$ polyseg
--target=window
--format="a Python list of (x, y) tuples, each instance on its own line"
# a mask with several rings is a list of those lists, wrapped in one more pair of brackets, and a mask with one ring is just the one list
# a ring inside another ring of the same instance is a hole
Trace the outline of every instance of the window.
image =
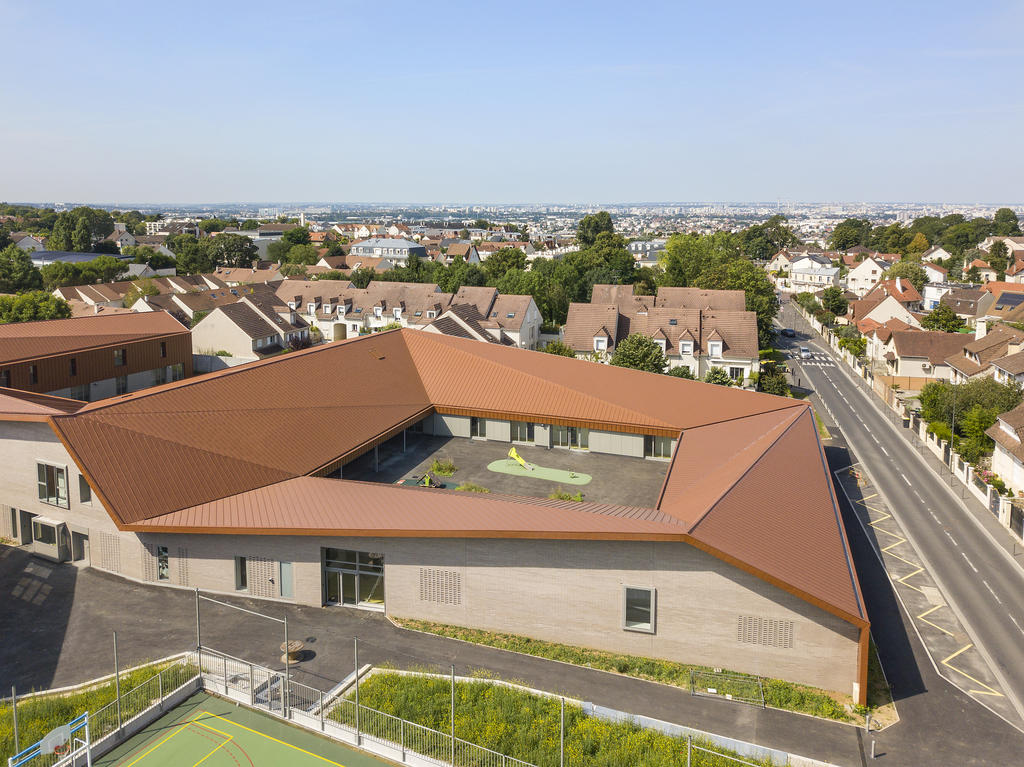
[(126, 348), (124, 348), (114, 350), (114, 362), (115, 366), (125, 366), (127, 362)]
[(693, 341), (687, 340), (685, 341), (680, 341), (680, 355), (687, 355), (692, 354), (693, 350)]
[(471, 437), (480, 438), (486, 438), (486, 419), (474, 417), (471, 417), (470, 422), (470, 427)]
[(627, 630), (655, 633), (655, 590), (651, 588), (624, 586), (623, 628)]
[(153, 386), (165, 384), (166, 383), (167, 377), (165, 367), (158, 367), (153, 370)]
[(160, 341), (160, 358), (167, 358), (167, 345), (165, 341)]
[(729, 367), (729, 374), (731, 378), (737, 381), (741, 381), (744, 376), (744, 369), (741, 367)]
[(29, 366), (29, 383), (34, 384), (38, 383), (38, 366), (33, 364)]
[(664, 354), (666, 350), (666, 343), (667, 343), (665, 339), (655, 339), (655, 342)]
[(670, 437), (647, 435), (645, 438), (645, 449), (644, 453), (645, 457), (662, 458), (671, 458), (671, 443), (672, 439)]
[(511, 440), (514, 442), (524, 442), (533, 443), (535, 440), (535, 425), (532, 423), (516, 421), (510, 422)]
[(66, 468), (62, 466), (56, 466), (38, 462), (37, 467), (38, 493), (39, 500), (45, 503), (65, 508), (69, 508), (66, 474)]
[(589, 429), (585, 428), (554, 425), (551, 427), (552, 441), (553, 446), (560, 447), (567, 447), (571, 449), (589, 449)]
[(71, 387), (71, 398), (83, 401), (89, 401), (89, 392), (90, 388), (88, 383), (82, 385), (78, 385)]
[(594, 337), (594, 351), (603, 351), (607, 350), (607, 337)]
[(722, 353), (722, 342), (714, 341), (709, 343), (709, 352), (711, 356), (716, 357), (720, 357)]
[(310, 316), (311, 315), (315, 314), (316, 308), (316, 304), (311, 302), (312, 303), (308, 303), (307, 308), (307, 312)]
[(69, 372), (70, 376), (77, 376), (77, 362), (76, 358), (70, 358), (69, 363)]
[(0, 372), (0, 386), (5, 387), (10, 387), (10, 370), (4, 370)]
[(127, 376), (119, 376), (115, 378), (116, 390), (116, 395), (122, 395), (127, 393)]
[(169, 580), (169, 564), (168, 547), (164, 546), (158, 546), (156, 549), (157, 563), (157, 568), (158, 580)]
[(248, 589), (247, 576), (247, 558), (243, 556), (236, 556), (234, 559), (235, 583), (235, 589), (239, 591), (244, 591)]
[(294, 595), (293, 574), (293, 566), (292, 562), (285, 562), (283, 561), (279, 563), (279, 580), (280, 596), (291, 599)]
[(92, 500), (91, 492), (91, 488), (83, 474), (79, 474), (78, 481), (79, 479), (79, 488), (80, 502), (84, 504), (91, 504)]
[(33, 522), (32, 530), (33, 532), (33, 540), (40, 543), (48, 545), (56, 545), (56, 530), (54, 526), (38, 522)]
[(184, 367), (183, 363), (177, 363), (171, 366), (171, 380), (174, 381), (182, 380), (184, 377)]
[(374, 307), (374, 313), (375, 317), (379, 319), (382, 318), (382, 311), (383, 311), (382, 307)]
[(394, 308), (393, 311), (393, 315), (395, 320), (400, 320), (402, 312), (401, 308)]

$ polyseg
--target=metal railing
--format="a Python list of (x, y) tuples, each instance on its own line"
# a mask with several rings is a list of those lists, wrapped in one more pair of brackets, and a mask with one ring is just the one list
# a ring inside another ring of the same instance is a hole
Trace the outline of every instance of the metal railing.
[(690, 688), (692, 696), (722, 698), (758, 706), (762, 708), (766, 707), (762, 679), (760, 676), (690, 670)]

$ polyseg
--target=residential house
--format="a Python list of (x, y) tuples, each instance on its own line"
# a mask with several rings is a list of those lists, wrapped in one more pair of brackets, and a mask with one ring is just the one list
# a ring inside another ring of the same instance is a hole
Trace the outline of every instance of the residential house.
[(1019, 490), (1024, 488), (1024, 435), (1024, 404), (1014, 409), (998, 415), (996, 423), (985, 432), (994, 442), (994, 449), (991, 463), (992, 471), (998, 475), (1009, 488)]
[(880, 298), (884, 296), (890, 296), (912, 313), (922, 311), (923, 298), (911, 282), (905, 278), (897, 277), (893, 279), (881, 281), (865, 295), (866, 299)]
[[(955, 291), (962, 290), (976, 290), (976, 286), (969, 284), (945, 282), (929, 282), (924, 287), (922, 292), (923, 300), (923, 308), (927, 311), (931, 311), (941, 304), (943, 297)], [(978, 295), (979, 299), (981, 295), (979, 291)]]
[(822, 255), (810, 253), (801, 255), (793, 261), (787, 276), (776, 281), (780, 288), (786, 290), (794, 292), (815, 291), (834, 286), (839, 286), (841, 268), (833, 266), (831, 260)]
[(933, 246), (920, 255), (922, 263), (933, 263), (941, 260), (945, 260), (951, 258), (951, 254), (940, 246)]
[(973, 286), (968, 287), (955, 287), (944, 294), (940, 299), (940, 303), (949, 306), (969, 326), (973, 326), (979, 311), (979, 305), (981, 301), (992, 294)]
[(997, 270), (990, 266), (989, 263), (981, 259), (975, 259), (964, 268), (964, 274), (966, 279), (972, 270), (977, 270), (978, 279), (983, 283), (997, 280), (998, 276)]
[(1020, 284), (1024, 283), (1024, 260), (1018, 259), (1011, 259), (1005, 272), (1005, 281)]
[(279, 264), (271, 264), (266, 268), (245, 268), (217, 267), (212, 275), (228, 286), (232, 287), (244, 284), (275, 283), (280, 282), (286, 278), (281, 274)]
[(188, 330), (167, 313), (160, 312), (147, 315), (127, 313), (108, 313), (66, 319), (0, 324), (0, 387), (92, 402), (192, 375), (191, 347)]
[(951, 379), (953, 383), (964, 383), (974, 378), (991, 377), (995, 375), (994, 363), (1002, 359), (1024, 350), (1024, 331), (999, 323), (989, 330), (986, 322), (980, 322), (976, 327), (976, 335), (966, 340), (958, 352), (949, 356), (946, 360), (952, 371)]
[(190, 326), (201, 319), (216, 307), (236, 302), (245, 296), (252, 296), (265, 303), (276, 301), (275, 288), (269, 284), (254, 284), (196, 292), (182, 293), (173, 292), (150, 296), (141, 296), (130, 308), (134, 312), (167, 311), (186, 326)]
[(927, 282), (932, 283), (944, 283), (947, 281), (948, 273), (947, 269), (932, 263), (922, 262), (926, 277)]
[(126, 247), (132, 247), (137, 245), (137, 239), (132, 233), (125, 230), (116, 230), (102, 239), (103, 242), (111, 242), (115, 244), (122, 253)]
[(445, 252), (441, 255), (444, 263), (450, 265), (457, 257), (461, 257), (466, 263), (480, 263), (480, 256), (477, 247), (471, 243), (456, 243), (449, 246)]
[(882, 278), (888, 266), (885, 262), (868, 257), (851, 267), (846, 276), (846, 286), (847, 290), (859, 297), (865, 296)]
[(850, 303), (848, 308), (847, 321), (861, 329), (864, 321), (869, 320), (878, 324), (884, 324), (893, 319), (898, 319), (912, 327), (919, 328), (921, 323), (916, 316), (894, 297), (888, 294), (882, 295), (876, 294)]
[(14, 232), (9, 235), (13, 243), (23, 250), (34, 252), (37, 251), (43, 251), (46, 249), (42, 238), (31, 235), (25, 232)]
[(409, 240), (393, 238), (384, 238), (376, 237), (351, 244), (350, 255), (363, 257), (367, 256), (374, 257), (384, 257), (399, 265), (405, 265), (411, 256), (423, 258), (427, 256), (426, 248), (419, 244)]
[(362, 256), (355, 256), (351, 254), (337, 256), (324, 256), (317, 262), (317, 266), (322, 266), (332, 270), (349, 271), (361, 268), (368, 268), (380, 273), (393, 269), (397, 264), (386, 258), (382, 258)]
[(885, 374), (886, 370), (883, 358), (893, 332), (899, 330), (921, 330), (897, 318), (893, 318), (881, 323), (869, 319), (863, 320), (856, 326), (866, 340), (865, 356), (873, 363), (872, 367), (876, 373)]
[(235, 302), (215, 307), (192, 328), (192, 348), (194, 353), (210, 355), (225, 352), (232, 358), (254, 360), (278, 353), (290, 347), (308, 345), (310, 338), (308, 324), (295, 312), (276, 300), (268, 300), (255, 296), (244, 296)]
[(975, 319), (976, 324), (980, 324), (984, 321), (998, 320), (1015, 322), (1020, 321), (1024, 312), (1021, 308), (1024, 303), (1024, 284), (992, 281), (982, 286), (983, 295), (978, 301)]
[(990, 252), (993, 245), (997, 242), (1002, 242), (1006, 247), (1011, 260), (1019, 256), (1024, 258), (1024, 237), (1020, 236), (988, 236), (979, 245), (980, 249), (986, 252)]
[(969, 341), (972, 337), (957, 333), (946, 333), (939, 331), (905, 330), (894, 330), (882, 356), (887, 365), (887, 374), (904, 377), (950, 380), (952, 368), (946, 360), (960, 351), (965, 341)]

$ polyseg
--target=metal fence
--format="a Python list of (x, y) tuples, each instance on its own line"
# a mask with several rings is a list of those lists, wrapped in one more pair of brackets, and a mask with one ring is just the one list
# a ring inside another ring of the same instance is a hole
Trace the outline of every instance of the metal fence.
[(765, 703), (762, 678), (757, 676), (704, 671), (690, 670), (690, 686), (691, 694), (695, 696), (722, 698), (758, 706), (764, 709)]

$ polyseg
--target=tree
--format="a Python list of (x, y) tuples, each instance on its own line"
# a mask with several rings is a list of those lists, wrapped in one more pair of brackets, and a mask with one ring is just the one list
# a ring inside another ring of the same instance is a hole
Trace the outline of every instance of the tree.
[(758, 389), (763, 392), (779, 396), (786, 397), (790, 397), (790, 390), (788, 381), (785, 372), (781, 370), (773, 370), (770, 372), (762, 371), (758, 378)]
[(1020, 384), (1013, 380), (1008, 384), (1002, 384), (990, 377), (985, 377), (962, 384), (952, 384), (946, 381), (936, 381), (926, 384), (922, 389), (918, 398), (921, 405), (922, 418), (929, 423), (938, 422), (949, 425), (955, 421), (956, 433), (963, 434), (963, 417), (974, 405), (978, 404), (987, 409), (992, 409), (998, 414), (1011, 410), (1019, 405), (1022, 397)]
[(1004, 241), (998, 240), (991, 247), (987, 260), (991, 267), (999, 272), (1005, 272), (1008, 264), (1009, 251)]
[(983, 456), (991, 452), (993, 448), (993, 440), (985, 434), (986, 430), (995, 424), (999, 412), (994, 408), (987, 408), (977, 402), (965, 413), (961, 421), (960, 430), (964, 438), (958, 449), (963, 458), (971, 463), (976, 463)]
[(68, 217), (63, 218), (59, 217), (54, 224), (50, 234), (46, 239), (46, 246), (48, 250), (55, 251), (69, 251), (73, 250), (72, 227)]
[(12, 244), (0, 252), (0, 293), (19, 293), (24, 291), (38, 289), (43, 286), (42, 276), (32, 262), (30, 254), (16, 245)]
[(116, 255), (122, 253), (116, 242), (104, 239), (93, 244), (91, 248), (91, 252), (101, 254)]
[(200, 221), (198, 225), (201, 230), (208, 233), (220, 232), (230, 226), (237, 226), (237, 220), (233, 219), (229, 220), (218, 218), (208, 218)]
[(706, 383), (730, 387), (735, 383), (726, 370), (720, 367), (712, 366), (705, 375), (703, 381)]
[(292, 245), (304, 245), (310, 243), (310, 237), (309, 230), (304, 227), (297, 227), (283, 232), (282, 240)]
[(942, 236), (942, 246), (952, 254), (959, 255), (966, 250), (979, 244), (985, 236), (983, 232), (978, 232), (975, 226), (968, 222), (956, 224), (948, 228)]
[[(179, 274), (192, 274), (211, 272), (214, 266), (207, 251), (199, 246), (199, 242), (193, 235), (187, 234), (170, 236), (166, 242), (166, 246), (175, 254), (177, 270)], [(222, 237), (229, 235), (218, 235)]]
[(903, 259), (892, 266), (885, 273), (885, 278), (891, 280), (900, 277), (907, 279), (919, 292), (923, 290), (927, 281), (927, 277), (924, 269), (920, 262), (910, 259)]
[(867, 343), (867, 339), (863, 337), (845, 337), (840, 339), (838, 344), (840, 348), (849, 351), (853, 356), (858, 358), (863, 357), (866, 352)]
[(918, 256), (927, 251), (930, 246), (927, 238), (922, 232), (916, 232), (905, 250), (905, 255)]
[(1012, 209), (1003, 207), (997, 210), (994, 216), (992, 234), (999, 236), (1017, 236), (1021, 234), (1018, 216)]
[(67, 302), (42, 289), (23, 293), (16, 296), (0, 296), (0, 323), (8, 323), (65, 318), (71, 317), (71, 309)]
[(786, 217), (781, 215), (774, 215), (763, 223), (753, 225), (739, 233), (739, 240), (742, 252), (753, 259), (762, 260), (767, 260), (784, 247), (791, 245), (799, 244), (799, 240), (788, 226)]
[(484, 260), (482, 266), (490, 281), (498, 280), (511, 269), (525, 270), (527, 262), (525, 253), (519, 248), (506, 247), (494, 252)]
[[(282, 276), (287, 277), (306, 277), (308, 273), (308, 266), (304, 263), (292, 262), (281, 265), (279, 271)], [(303, 246), (294, 246), (298, 248)]]
[(332, 280), (332, 281), (348, 279), (342, 271), (338, 270), (327, 270), (327, 271), (314, 275), (314, 279), (321, 280)]
[(267, 246), (266, 253), (267, 259), (273, 262), (282, 263), (287, 260), (288, 253), (294, 245), (285, 240), (280, 239), (272, 242)]
[(250, 231), (259, 229), (260, 224), (259, 220), (255, 219), (247, 219), (242, 222), (239, 228), (244, 231)]
[(199, 241), (199, 247), (208, 262), (214, 267), (231, 267), (240, 268), (251, 267), (258, 254), (256, 246), (250, 238), (246, 236), (228, 233), (206, 238)]
[(591, 246), (595, 243), (599, 234), (603, 233), (614, 234), (614, 225), (611, 216), (607, 211), (601, 211), (595, 214), (588, 214), (579, 222), (577, 230), (577, 243), (584, 248)]
[(128, 268), (127, 264), (121, 259), (106, 255), (101, 256), (79, 265), (83, 283), (110, 282), (116, 280), (126, 272)]
[(670, 368), (666, 373), (667, 375), (675, 377), (682, 378), (689, 380), (695, 380), (695, 377), (688, 366), (683, 365)]
[(76, 264), (61, 262), (53, 262), (40, 268), (44, 288), (49, 291), (65, 286), (82, 284), (81, 271)]
[(921, 324), (924, 329), (946, 332), (948, 333), (957, 332), (966, 325), (964, 320), (956, 314), (954, 310), (948, 305), (940, 304), (921, 320)]
[(829, 311), (838, 316), (842, 316), (846, 314), (848, 309), (848, 302), (842, 290), (835, 286), (831, 286), (823, 291), (821, 301), (822, 306)]
[(667, 360), (660, 346), (647, 336), (640, 334), (632, 334), (617, 345), (610, 361), (611, 365), (629, 368), (654, 373), (663, 373), (667, 365)]
[(72, 244), (75, 251), (86, 252), (91, 251), (92, 241), (88, 223), (84, 218), (79, 218), (72, 235)]
[(540, 351), (549, 354), (568, 357), (575, 357), (575, 352), (571, 347), (559, 340), (552, 340), (539, 349)]
[(360, 267), (352, 272), (349, 277), (350, 280), (355, 287), (359, 289), (365, 289), (374, 278), (376, 273), (371, 267)]
[(141, 298), (145, 296), (160, 295), (160, 289), (149, 279), (141, 279), (134, 282), (132, 287), (123, 299), (123, 307), (130, 308)]
[(296, 244), (290, 248), (286, 256), (286, 262), (292, 264), (315, 265), (319, 260), (319, 250), (316, 245), (308, 244)]
[(843, 221), (836, 226), (829, 238), (828, 242), (830, 249), (841, 251), (847, 251), (859, 245), (866, 245), (872, 229), (870, 221), (863, 219), (850, 218)]

